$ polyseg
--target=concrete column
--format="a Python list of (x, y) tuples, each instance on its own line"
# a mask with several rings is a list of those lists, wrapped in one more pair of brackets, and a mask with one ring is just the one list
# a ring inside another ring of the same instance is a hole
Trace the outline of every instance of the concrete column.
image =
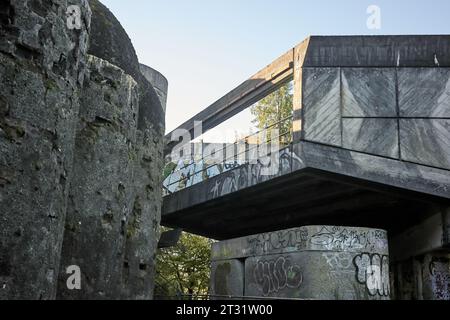
[[(68, 190), (72, 174), (73, 149), (79, 104), (79, 91), (83, 80), (84, 64), (90, 26), (91, 11), (86, 0), (60, 0), (57, 5), (52, 1), (2, 0), (0, 11), (0, 225), (0, 299), (51, 299), (55, 297), (65, 219)], [(68, 24), (66, 13), (70, 5), (75, 5), (77, 9), (74, 24)]]
[(143, 75), (150, 83), (153, 87), (159, 98), (164, 112), (166, 111), (167, 100), (168, 92), (168, 81), (161, 73), (150, 67), (142, 64), (140, 64), (140, 70)]
[[(122, 70), (106, 61), (89, 55), (88, 66), (89, 72), (85, 80), (76, 139), (74, 163), (74, 175), (70, 191), (64, 239), (58, 297), (64, 299), (118, 299), (121, 295), (121, 277), (128, 220), (132, 213), (134, 188), (133, 177), (134, 165), (137, 157), (136, 150), (136, 135), (139, 92), (137, 84), (131, 76), (125, 74)], [(66, 268), (72, 265), (80, 266), (82, 277), (82, 290), (68, 290), (66, 284), (67, 277)]]
[(138, 131), (137, 147), (138, 145), (137, 160), (135, 164), (133, 209), (127, 226), (125, 254), (123, 267), (122, 290), (123, 299), (142, 300), (147, 300), (153, 298), (156, 252), (159, 236), (159, 226), (161, 218), (162, 188), (162, 170), (163, 166), (162, 155), (162, 151), (163, 145), (162, 141), (153, 130), (148, 129), (144, 131)]
[(395, 280), (395, 287), (396, 299), (405, 300), (450, 300), (450, 261), (449, 238), (449, 229), (450, 221), (449, 208), (435, 206), (429, 210), (435, 213), (419, 224), (397, 236), (391, 240), (391, 251), (393, 259), (393, 268)]
[(311, 226), (267, 233), (217, 243), (213, 245), (212, 262), (211, 294), (223, 296), (241, 294), (247, 297), (265, 297), (337, 300), (386, 300), (390, 298), (389, 263), (387, 233), (383, 230), (360, 228), (321, 226)]
[[(133, 210), (128, 224), (123, 275), (123, 299), (146, 300), (153, 298), (155, 270), (155, 264), (157, 245), (159, 237), (159, 226), (161, 218), (162, 194), (163, 148), (163, 133), (164, 123), (157, 123), (159, 119), (164, 119), (164, 114), (155, 118), (145, 118), (144, 124), (138, 128), (136, 145), (137, 155), (135, 164), (134, 185), (135, 192)], [(141, 71), (149, 83), (155, 90), (161, 102), (161, 108), (159, 112), (163, 112), (166, 106), (167, 88), (167, 81), (161, 74), (149, 67), (141, 65)], [(155, 108), (160, 106), (152, 105), (143, 105), (144, 108)]]

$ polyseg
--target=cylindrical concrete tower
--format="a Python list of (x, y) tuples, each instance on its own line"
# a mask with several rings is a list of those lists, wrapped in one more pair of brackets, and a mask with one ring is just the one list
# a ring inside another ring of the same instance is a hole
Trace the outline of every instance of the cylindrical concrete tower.
[(150, 67), (140, 63), (140, 69), (145, 78), (151, 83), (157, 94), (160, 100), (162, 107), (165, 113), (166, 108), (168, 92), (168, 82), (166, 78), (162, 74), (156, 70)]

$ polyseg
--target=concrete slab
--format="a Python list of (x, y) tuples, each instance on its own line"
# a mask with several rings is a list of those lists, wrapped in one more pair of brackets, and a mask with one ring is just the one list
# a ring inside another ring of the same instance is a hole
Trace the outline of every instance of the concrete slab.
[(340, 70), (337, 68), (303, 68), (303, 83), (304, 135), (306, 140), (337, 146), (342, 146), (341, 135), (341, 116), (340, 93)]
[(401, 152), (403, 160), (440, 168), (450, 170), (450, 119), (400, 119), (400, 126)]
[(373, 154), (386, 157), (398, 159), (400, 155), (399, 154), (398, 125), (398, 121), (395, 119), (360, 118), (359, 118), (343, 118), (343, 147), (347, 149)]
[(342, 68), (342, 105), (344, 117), (397, 117), (396, 98), (396, 76), (395, 69), (391, 68)]

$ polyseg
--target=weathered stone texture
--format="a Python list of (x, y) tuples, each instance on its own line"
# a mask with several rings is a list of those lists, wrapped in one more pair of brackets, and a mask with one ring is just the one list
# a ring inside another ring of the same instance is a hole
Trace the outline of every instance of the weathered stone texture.
[[(138, 90), (136, 82), (120, 69), (101, 59), (90, 56), (88, 66), (89, 73), (86, 77), (81, 101), (80, 120), (77, 130), (74, 163), (74, 175), (71, 184), (66, 222), (61, 265), (62, 269), (58, 294), (59, 298), (68, 299), (80, 298), (87, 299), (111, 299), (119, 297), (126, 224), (132, 211), (131, 198), (134, 192), (133, 179), (133, 169), (136, 156), (135, 151), (138, 104)], [(78, 265), (82, 271), (82, 290), (67, 290), (65, 270), (69, 265)]]
[[(0, 7), (0, 219), (2, 228), (0, 232), (0, 299), (50, 299), (56, 296), (56, 284), (64, 227), (68, 189), (71, 173), (75, 130), (79, 105), (79, 90), (84, 74), (84, 56), (86, 52), (91, 12), (86, 0), (61, 0), (56, 3), (48, 1), (4, 0)], [(81, 30), (68, 30), (66, 23), (66, 9), (71, 3), (81, 8)]]
[(153, 295), (155, 270), (155, 258), (159, 234), (159, 227), (161, 216), (162, 192), (163, 144), (162, 134), (152, 128), (150, 123), (145, 131), (138, 131), (137, 140), (137, 156), (135, 164), (133, 209), (127, 226), (125, 254), (122, 281), (122, 298), (127, 299), (152, 299)]
[(395, 69), (363, 68), (342, 68), (342, 104), (344, 117), (397, 117), (396, 98), (396, 82)]
[(132, 76), (138, 84), (140, 92), (138, 128), (144, 130), (149, 122), (154, 124), (159, 130), (164, 131), (164, 109), (161, 104), (160, 100), (152, 85), (144, 76), (141, 72), (139, 62), (132, 43), (123, 27), (114, 15), (110, 12), (108, 8), (102, 4), (97, 0), (89, 0), (92, 10), (92, 29), (90, 39), (89, 53), (105, 60), (121, 68), (128, 74)]
[(303, 97), (304, 119), (304, 135), (306, 140), (337, 146), (342, 146), (341, 135), (340, 73), (340, 68), (305, 68), (303, 71)]
[[(152, 298), (153, 264), (161, 206), (162, 137), (164, 129), (164, 112), (155, 90), (142, 74), (131, 42), (120, 24), (106, 8), (96, 1), (89, 1), (94, 8), (95, 28), (90, 28), (91, 10), (87, 0), (56, 0), (52, 1), (4, 0), (0, 6), (0, 222), (0, 299), (51, 299), (57, 297), (64, 299), (85, 299)], [(68, 291), (66, 268), (72, 265), (81, 267), (82, 290)], [(80, 8), (81, 29), (72, 29), (67, 20), (78, 18), (67, 15), (70, 4)], [(124, 268), (130, 267), (132, 280), (123, 283)], [(94, 53), (86, 61), (88, 40)]]
[(399, 102), (400, 116), (405, 117), (425, 117), (446, 118), (450, 117), (450, 68), (400, 68), (398, 72)]
[(356, 118), (343, 118), (343, 147), (347, 149), (394, 158), (399, 158), (398, 127), (398, 121), (394, 119)]
[(450, 119), (400, 119), (401, 154), (403, 160), (409, 161), (417, 163), (446, 169), (450, 170)]

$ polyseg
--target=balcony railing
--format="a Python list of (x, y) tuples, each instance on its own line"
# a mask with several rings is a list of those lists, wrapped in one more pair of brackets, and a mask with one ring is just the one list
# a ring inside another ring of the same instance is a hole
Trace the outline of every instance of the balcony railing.
[[(193, 152), (187, 157), (180, 157), (176, 164), (171, 160), (166, 163), (164, 180), (163, 184), (164, 196), (174, 193), (226, 172), (255, 161), (260, 157), (266, 157), (271, 154), (267, 150), (271, 152), (278, 151), (288, 146), (292, 143), (293, 134), (292, 130), (293, 115), (272, 124), (253, 134), (237, 140), (231, 144), (220, 144), (221, 148), (212, 152), (212, 154), (205, 154), (204, 150), (208, 148), (211, 144), (201, 142), (195, 143), (191, 143), (190, 147)], [(285, 128), (283, 132), (280, 132), (280, 128)], [(201, 152), (196, 152), (199, 148)], [(219, 162), (215, 158), (220, 158)]]

